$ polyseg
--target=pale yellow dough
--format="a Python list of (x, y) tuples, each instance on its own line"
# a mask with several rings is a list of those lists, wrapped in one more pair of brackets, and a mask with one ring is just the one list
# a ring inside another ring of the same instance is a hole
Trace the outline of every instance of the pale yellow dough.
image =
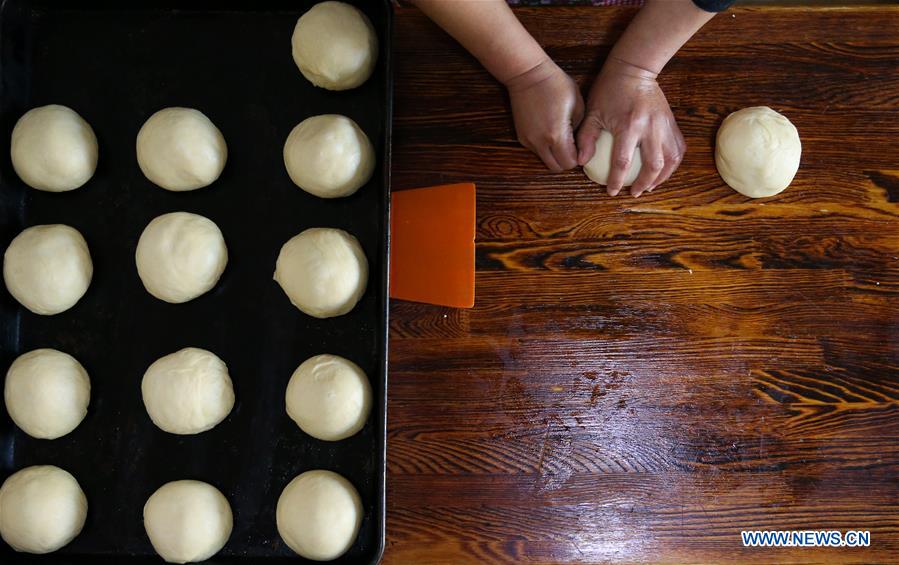
[(320, 561), (332, 560), (344, 554), (351, 546), (357, 537), (363, 514), (361, 499), (352, 484), (339, 474), (324, 470), (314, 470), (303, 473), (292, 480), (284, 489), (278, 501), (276, 513), (277, 528), (281, 537), (294, 552), (305, 558)]
[(84, 367), (72, 356), (54, 349), (36, 349), (19, 356), (13, 363), (7, 373), (4, 388), (4, 398), (7, 411), (15, 424), (32, 437), (43, 439), (56, 439), (73, 431), (86, 416), (90, 398), (90, 379)]
[(274, 277), (294, 305), (305, 313), (318, 318), (327, 318), (345, 314), (352, 310), (365, 291), (368, 277), (368, 262), (357, 239), (343, 230), (328, 228), (309, 228), (291, 239), (283, 245), (278, 257)]
[(315, 85), (331, 90), (345, 90), (358, 87), (368, 79), (374, 70), (378, 54), (378, 39), (373, 27), (367, 17), (360, 10), (346, 3), (334, 1), (326, 1), (315, 5), (298, 20), (292, 38), (292, 52), (294, 60), (303, 75)]
[(88, 502), (77, 480), (66, 471), (51, 464), (24, 468), (8, 477), (0, 487), (0, 537), (16, 551), (37, 554), (44, 554), (54, 552), (68, 544), (80, 533), (85, 523), (88, 509)]
[(48, 105), (29, 110), (18, 121), (13, 129), (10, 146), (12, 163), (17, 175), (28, 185), (35, 189), (52, 192), (70, 191), (82, 186), (92, 177), (96, 169), (98, 158), (98, 145), (96, 136), (88, 123), (72, 109), (62, 105)]
[(146, 503), (143, 510), (144, 526), (153, 548), (168, 563), (183, 563), (205, 561), (219, 552), (229, 539), (233, 526), (233, 517), (230, 505), (222, 493), (210, 484), (194, 480), (179, 480), (165, 484), (153, 493)]
[(716, 166), (723, 180), (736, 191), (751, 198), (760, 198), (774, 196), (789, 186), (798, 170), (801, 156), (801, 142), (797, 129), (786, 117), (766, 106), (744, 108), (731, 114), (724, 120), (718, 131), (715, 152)]
[(286, 406), (288, 414), (303, 431), (316, 438), (328, 441), (338, 441), (356, 434), (365, 424), (371, 408), (371, 386), (363, 370), (352, 361), (336, 355), (323, 354), (309, 358), (298, 367), (289, 381), (286, 393)]
[(87, 291), (93, 276), (93, 265), (87, 244), (82, 235), (72, 227), (60, 224), (35, 226), (25, 229), (11, 242), (4, 255), (3, 276), (8, 290), (21, 304), (36, 314), (51, 315), (63, 312), (75, 305)]

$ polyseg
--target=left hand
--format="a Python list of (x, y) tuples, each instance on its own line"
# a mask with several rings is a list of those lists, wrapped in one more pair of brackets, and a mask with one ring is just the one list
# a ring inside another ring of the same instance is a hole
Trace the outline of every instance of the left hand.
[(550, 170), (558, 172), (576, 167), (578, 163), (574, 132), (584, 115), (584, 103), (575, 81), (551, 60), (547, 59), (525, 73), (505, 82), (509, 92), (517, 136), (520, 143), (538, 155)]
[(627, 170), (631, 163), (635, 148), (639, 145), (642, 162), (641, 172), (630, 189), (631, 194), (636, 197), (666, 181), (680, 164), (686, 149), (686, 145), (666, 98), (656, 80), (656, 74), (610, 57), (593, 85), (588, 98), (586, 115), (577, 133), (578, 165), (585, 165), (595, 153), (595, 142), (602, 128), (608, 130), (614, 135), (612, 159), (607, 188), (608, 194), (615, 196), (621, 191)]

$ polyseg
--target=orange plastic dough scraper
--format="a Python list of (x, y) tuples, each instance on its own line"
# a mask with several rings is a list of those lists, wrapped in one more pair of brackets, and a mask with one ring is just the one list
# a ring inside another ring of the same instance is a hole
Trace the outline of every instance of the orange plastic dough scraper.
[(390, 290), (391, 298), (469, 309), (474, 306), (475, 270), (475, 185), (470, 182), (393, 192), (391, 206)]

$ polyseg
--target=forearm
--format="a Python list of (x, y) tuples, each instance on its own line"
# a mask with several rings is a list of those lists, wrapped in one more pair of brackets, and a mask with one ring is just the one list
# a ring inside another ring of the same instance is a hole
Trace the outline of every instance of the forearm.
[(648, 0), (646, 4), (632, 21), (611, 52), (609, 58), (612, 65), (622, 63), (655, 75), (659, 74), (666, 64), (683, 45), (708, 21), (713, 17), (714, 13), (705, 11), (696, 6), (692, 0)]
[(496, 79), (505, 84), (535, 68), (548, 59), (546, 53), (520, 23), (504, 0), (411, 0), (419, 8), (477, 58), (481, 63)]

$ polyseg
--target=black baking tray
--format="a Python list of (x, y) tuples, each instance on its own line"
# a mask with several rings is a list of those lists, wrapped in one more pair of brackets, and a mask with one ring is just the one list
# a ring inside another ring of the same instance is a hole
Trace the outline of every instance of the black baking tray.
[[(0, 290), (0, 380), (16, 356), (37, 347), (54, 347), (75, 356), (88, 370), (93, 388), (88, 416), (73, 433), (53, 441), (32, 439), (14, 426), (0, 402), (0, 481), (25, 466), (54, 463), (74, 474), (90, 501), (87, 521), (81, 534), (61, 551), (41, 557), (18, 554), (0, 540), (0, 563), (160, 563), (143, 531), (142, 507), (151, 493), (167, 481), (187, 478), (205, 480), (222, 490), (232, 506), (235, 527), (226, 547), (209, 563), (302, 562), (278, 537), (274, 511), (280, 491), (296, 475), (309, 469), (329, 469), (344, 475), (359, 489), (365, 512), (358, 540), (337, 563), (377, 563), (383, 551), (385, 522), (386, 369), (388, 308), (389, 188), (392, 82), (390, 56), (392, 10), (388, 0), (353, 2), (369, 16), (379, 36), (379, 60), (374, 75), (360, 88), (338, 93), (316, 88), (303, 78), (292, 60), (290, 39), (297, 18), (313, 5), (312, 1), (205, 2), (187, 1), (108, 3), (87, 1), (5, 0), (0, 9), (0, 244), (4, 248), (26, 226), (60, 222), (77, 228), (88, 242), (96, 271), (88, 292), (73, 309), (48, 318), (25, 311), (4, 289)], [(351, 314), (324, 320), (309, 317), (292, 306), (272, 277), (281, 244), (313, 225), (342, 228), (358, 236), (370, 264), (367, 293)], [(202, 214), (219, 224), (229, 248), (229, 263), (218, 286), (191, 302), (172, 306), (146, 293), (135, 270), (134, 252), (141, 230), (158, 214), (181, 210)], [(194, 436), (173, 436), (154, 427), (141, 404), (140, 380), (153, 360), (187, 346), (208, 348), (227, 362), (238, 399), (230, 416), (213, 430)], [(91, 124), (100, 142), (97, 174), (83, 188), (67, 193), (43, 193), (26, 187), (12, 171), (8, 143), (15, 121), (29, 108), (51, 103), (71, 106)], [(282, 162), (282, 146), (290, 130), (307, 116), (336, 112), (353, 118), (369, 136), (380, 159), (372, 180), (351, 197), (326, 201), (309, 195), (292, 184)], [(135, 136), (151, 113), (168, 106), (186, 106), (202, 110), (223, 132), (230, 153), (222, 176), (212, 186), (192, 192), (174, 193), (158, 188), (143, 177), (135, 159)], [(284, 412), (284, 390), (293, 370), (306, 358), (326, 351), (356, 361), (370, 377), (375, 397), (371, 418), (360, 433), (341, 442), (322, 442), (304, 434)]]

